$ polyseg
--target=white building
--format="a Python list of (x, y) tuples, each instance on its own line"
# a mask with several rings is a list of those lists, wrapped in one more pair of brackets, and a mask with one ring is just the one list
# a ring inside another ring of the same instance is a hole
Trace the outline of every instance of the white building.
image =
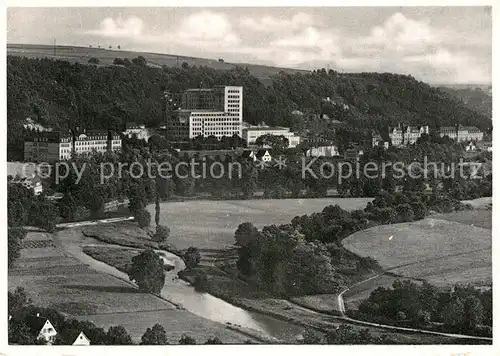
[(111, 133), (106, 130), (83, 130), (80, 134), (75, 135), (74, 146), (75, 153), (80, 154), (96, 152), (116, 151), (121, 149), (122, 144), (120, 135), (115, 133)]
[(148, 129), (143, 124), (139, 125), (135, 123), (127, 123), (126, 126), (126, 130), (122, 134), (126, 136), (131, 139), (134, 135), (140, 140), (144, 140), (148, 141), (149, 137), (151, 136)]
[(265, 162), (271, 162), (272, 158), (268, 150), (262, 149), (260, 151), (259, 149), (255, 155), (256, 160), (259, 160)]
[(458, 142), (471, 141), (483, 141), (484, 133), (480, 131), (477, 127), (473, 126), (465, 126), (459, 125), (455, 127), (440, 127), (440, 137), (448, 136), (449, 138), (454, 140)]
[(403, 128), (400, 124), (398, 127), (390, 128), (389, 131), (389, 136), (391, 140), (391, 144), (394, 146), (398, 146), (414, 144), (420, 138), (422, 134), (429, 134), (429, 126), (408, 126)]
[(249, 147), (256, 145), (256, 140), (260, 137), (265, 135), (278, 136), (283, 136), (288, 139), (288, 147), (293, 148), (297, 146), (300, 142), (300, 137), (291, 132), (289, 128), (281, 127), (251, 127), (243, 129), (243, 138), (246, 142)]
[(306, 151), (306, 156), (309, 157), (331, 157), (340, 156), (337, 146), (331, 145), (330, 146), (326, 146), (312, 147)]
[(20, 185), (29, 190), (32, 190), (34, 195), (38, 195), (42, 193), (43, 189), (42, 182), (40, 178), (37, 174), (33, 174), (30, 176), (26, 177), (16, 176), (9, 180), (8, 181), (9, 184), (16, 184)]
[(29, 317), (27, 320), (28, 327), (33, 330), (33, 332), (37, 335), (37, 339), (44, 340), (47, 344), (51, 344), (54, 340), (57, 332), (51, 322), (47, 318), (41, 317), (37, 312), (37, 315)]
[[(192, 89), (185, 91), (182, 95), (182, 108), (174, 110), (167, 116), (167, 137), (174, 142), (180, 142), (200, 136), (207, 137), (212, 135), (220, 139), (224, 136), (231, 136), (235, 135), (242, 136), (243, 111), (243, 87), (235, 86), (225, 86), (212, 89)], [(169, 99), (167, 110), (167, 114), (173, 105)], [(167, 95), (166, 99), (171, 97)]]

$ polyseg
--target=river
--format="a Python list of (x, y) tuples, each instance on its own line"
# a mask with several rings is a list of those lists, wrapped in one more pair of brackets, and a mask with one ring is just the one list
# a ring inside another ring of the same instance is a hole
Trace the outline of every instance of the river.
[[(190, 284), (176, 277), (178, 272), (184, 268), (184, 261), (176, 255), (166, 251), (157, 251), (162, 253), (167, 263), (176, 267), (167, 273), (165, 284), (161, 292), (163, 298), (181, 306), (188, 311), (201, 317), (224, 324), (229, 323), (258, 331), (272, 337), (282, 340), (289, 340), (300, 335), (304, 331), (302, 327), (240, 308), (210, 294), (196, 291)], [(106, 245), (97, 240), (83, 236), (79, 229), (60, 230), (56, 235), (55, 240), (66, 251), (82, 262), (90, 266), (97, 271), (111, 275), (130, 283), (128, 275), (105, 263), (98, 261), (87, 255), (82, 250), (82, 245)]]

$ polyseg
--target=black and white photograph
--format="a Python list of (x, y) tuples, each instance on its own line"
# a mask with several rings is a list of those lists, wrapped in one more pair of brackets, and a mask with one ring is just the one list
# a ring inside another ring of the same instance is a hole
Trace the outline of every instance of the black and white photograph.
[(482, 345), (484, 353), (493, 355), (492, 225), (493, 197), (493, 6), (359, 6), (245, 7), (159, 7), (73, 7), (61, 2), (59, 7), (6, 6), (5, 101), (3, 143), (6, 170), (4, 216), (7, 245), (5, 351), (30, 344), (39, 356), (64, 345), (71, 355), (90, 354), (78, 346), (164, 346), (163, 353), (181, 351), (185, 345), (230, 345), (324, 345), (331, 356), (340, 345), (456, 345), (451, 355), (477, 355), (471, 345)]

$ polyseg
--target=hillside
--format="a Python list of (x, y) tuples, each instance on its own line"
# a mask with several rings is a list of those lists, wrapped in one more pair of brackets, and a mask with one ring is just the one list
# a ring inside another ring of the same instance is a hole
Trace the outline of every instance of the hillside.
[[(335, 71), (320, 70), (312, 72), (291, 74), (283, 72), (271, 75), (269, 86), (247, 68), (216, 69), (206, 66), (182, 65), (178, 67), (133, 64), (125, 65), (88, 65), (73, 61), (31, 58), (9, 55), (7, 59), (7, 69), (8, 153), (9, 159), (18, 159), (22, 156), (23, 122), (28, 116), (39, 124), (56, 129), (82, 127), (106, 128), (121, 131), (125, 123), (131, 121), (157, 127), (163, 123), (163, 91), (178, 92), (188, 88), (207, 87), (215, 85), (244, 85), (244, 120), (254, 124), (264, 121), (270, 125), (282, 125), (296, 129), (318, 127), (317, 122), (312, 123), (306, 117), (291, 114), (294, 109), (309, 113), (327, 112), (332, 119), (337, 119), (356, 129), (375, 129), (386, 133), (387, 126), (399, 123), (428, 124), (433, 128), (442, 125), (476, 125), (486, 131), (490, 131), (492, 123), (490, 118), (466, 107), (441, 90), (430, 86), (411, 77), (387, 73), (339, 73)], [(316, 131), (320, 134), (329, 134), (328, 125), (322, 124)], [(333, 100), (324, 105), (323, 99), (328, 97)]]
[(64, 60), (71, 62), (76, 62), (82, 64), (87, 64), (89, 59), (93, 57), (99, 59), (101, 65), (111, 65), (116, 57), (132, 59), (139, 56), (143, 56), (147, 60), (149, 65), (153, 67), (159, 67), (163, 66), (174, 67), (179, 67), (185, 62), (190, 66), (205, 66), (219, 70), (228, 70), (239, 66), (248, 68), (251, 74), (266, 83), (270, 83), (271, 76), (282, 71), (290, 73), (307, 72), (300, 70), (252, 64), (221, 62), (215, 59), (210, 59), (155, 53), (129, 51), (125, 50), (111, 49), (91, 47), (65, 46), (56, 46), (55, 51), (53, 46), (47, 45), (7, 44), (7, 55), (22, 56), (29, 58), (46, 58)]
[(491, 85), (489, 88), (481, 87), (477, 87), (459, 86), (451, 87), (445, 86), (447, 87), (440, 87), (440, 90), (444, 91), (461, 102), (467, 107), (473, 110), (475, 110), (487, 116), (492, 117), (492, 104)]

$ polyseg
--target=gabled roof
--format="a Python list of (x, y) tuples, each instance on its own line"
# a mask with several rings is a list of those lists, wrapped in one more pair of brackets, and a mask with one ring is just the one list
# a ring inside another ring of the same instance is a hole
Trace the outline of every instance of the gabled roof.
[(263, 157), (265, 154), (269, 152), (268, 150), (264, 149), (259, 149), (256, 154), (256, 157), (259, 158)]

